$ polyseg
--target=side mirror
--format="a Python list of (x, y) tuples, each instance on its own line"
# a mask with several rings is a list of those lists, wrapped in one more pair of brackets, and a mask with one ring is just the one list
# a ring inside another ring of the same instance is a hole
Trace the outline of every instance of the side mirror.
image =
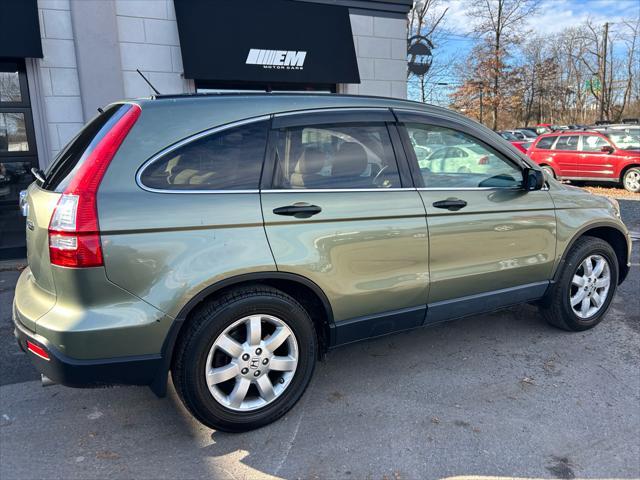
[(601, 150), (600, 150), (602, 153), (611, 154), (614, 152), (614, 148), (612, 146), (608, 145), (601, 147)]
[(544, 175), (542, 171), (531, 168), (526, 168), (523, 172), (523, 188), (528, 191), (538, 190), (542, 189), (545, 183)]

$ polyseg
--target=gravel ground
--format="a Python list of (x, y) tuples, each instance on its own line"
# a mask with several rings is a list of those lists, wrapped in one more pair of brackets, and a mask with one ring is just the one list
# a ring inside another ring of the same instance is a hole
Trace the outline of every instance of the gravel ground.
[(633, 193), (628, 191), (623, 188), (620, 188), (608, 186), (602, 186), (584, 185), (580, 187), (594, 194), (612, 197), (618, 199), (622, 199), (640, 201), (640, 193)]

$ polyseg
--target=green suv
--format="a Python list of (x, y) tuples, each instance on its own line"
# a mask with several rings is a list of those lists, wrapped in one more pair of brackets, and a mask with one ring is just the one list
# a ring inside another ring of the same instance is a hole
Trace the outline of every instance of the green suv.
[(315, 363), (329, 349), (356, 341), (527, 302), (537, 302), (547, 322), (572, 332), (590, 328), (602, 321), (618, 285), (629, 272), (631, 242), (615, 202), (544, 178), (538, 167), (491, 130), (448, 110), (395, 99), (319, 94), (222, 94), (155, 97), (110, 105), (88, 124), (24, 193), (29, 263), (16, 287), (13, 314), (18, 341), (46, 380), (74, 387), (114, 384), (149, 385), (158, 396), (165, 396), (169, 371), (179, 397), (198, 420), (216, 430), (239, 431), (260, 427), (284, 415), (302, 395), (313, 374)]

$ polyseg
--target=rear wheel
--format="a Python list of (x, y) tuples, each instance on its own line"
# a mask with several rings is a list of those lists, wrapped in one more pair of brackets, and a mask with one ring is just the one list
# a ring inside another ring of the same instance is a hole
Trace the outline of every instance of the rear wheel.
[(286, 413), (302, 395), (312, 376), (317, 355), (317, 342), (314, 328), (308, 313), (291, 297), (275, 289), (258, 286), (232, 292), (219, 299), (208, 302), (194, 314), (178, 344), (172, 369), (172, 378), (177, 391), (184, 404), (199, 421), (212, 428), (235, 432), (250, 430), (271, 423)]
[(616, 254), (610, 244), (601, 239), (587, 236), (578, 239), (568, 254), (562, 270), (556, 283), (552, 287), (547, 299), (542, 304), (543, 313), (547, 321), (554, 326), (571, 331), (582, 331), (593, 327), (601, 321), (608, 309), (616, 289), (618, 277), (618, 266)]
[(640, 167), (632, 167), (624, 173), (622, 181), (623, 185), (626, 190), (631, 192), (636, 193), (640, 192)]

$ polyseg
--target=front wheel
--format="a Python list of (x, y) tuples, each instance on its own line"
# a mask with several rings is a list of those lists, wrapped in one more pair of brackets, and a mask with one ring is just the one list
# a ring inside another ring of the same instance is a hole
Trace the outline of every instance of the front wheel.
[(172, 378), (177, 391), (184, 404), (199, 421), (214, 429), (233, 432), (245, 431), (261, 427), (281, 417), (299, 400), (310, 381), (317, 356), (317, 340), (312, 321), (303, 307), (291, 297), (271, 287), (256, 286), (235, 291), (215, 300), (207, 302), (194, 314), (178, 342), (172, 368)]
[(610, 244), (599, 238), (586, 236), (577, 240), (567, 255), (566, 260), (558, 278), (551, 288), (547, 298), (542, 303), (542, 309), (546, 320), (551, 324), (559, 328), (571, 331), (581, 331), (589, 329), (598, 324), (603, 318), (608, 309), (616, 289), (618, 277), (618, 264), (616, 255)]
[(636, 193), (640, 192), (640, 167), (633, 167), (628, 169), (623, 176), (623, 180), (622, 182), (625, 189), (630, 192)]

